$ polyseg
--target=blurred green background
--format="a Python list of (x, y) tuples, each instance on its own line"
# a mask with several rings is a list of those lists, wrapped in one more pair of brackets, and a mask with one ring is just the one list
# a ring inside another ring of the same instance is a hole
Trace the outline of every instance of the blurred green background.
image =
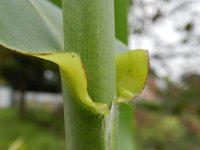
[[(149, 50), (151, 62), (151, 67), (147, 84), (143, 93), (133, 102), (134, 108), (133, 121), (135, 125), (134, 134), (137, 150), (200, 150), (200, 144), (200, 67), (200, 57), (200, 30), (198, 29), (200, 22), (200, 2), (193, 0), (130, 0), (128, 23), (129, 23), (129, 45), (130, 49), (137, 48), (144, 48)], [(57, 66), (49, 62), (45, 62), (39, 59), (28, 58), (11, 52), (7, 52), (4, 48), (0, 48), (0, 146), (0, 150), (7, 150), (10, 145), (18, 139), (22, 139), (25, 149), (30, 150), (65, 150), (64, 135), (64, 127), (62, 101), (59, 73)], [(60, 0), (50, 0), (60, 6), (61, 4)]]

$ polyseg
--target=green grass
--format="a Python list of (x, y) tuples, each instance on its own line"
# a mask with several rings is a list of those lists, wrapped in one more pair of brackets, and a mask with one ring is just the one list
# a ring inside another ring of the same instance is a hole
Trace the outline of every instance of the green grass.
[[(35, 112), (28, 113), (29, 117), (29, 118), (24, 121), (20, 121), (18, 116), (16, 110), (10, 109), (0, 109), (0, 150), (7, 150), (7, 149), (12, 142), (19, 138), (23, 140), (24, 141), (25, 149), (28, 150), (64, 150), (65, 148), (63, 133), (59, 133), (59, 132), (63, 132), (65, 131), (61, 130), (58, 132), (57, 126), (50, 124), (54, 121), (54, 117), (52, 114), (48, 114), (44, 112), (39, 111), (39, 112), (35, 111)], [(37, 121), (42, 118), (43, 120), (44, 118), (45, 122), (41, 121)], [(44, 116), (42, 117), (40, 118), (40, 116)], [(61, 122), (63, 122), (62, 120), (61, 118)]]

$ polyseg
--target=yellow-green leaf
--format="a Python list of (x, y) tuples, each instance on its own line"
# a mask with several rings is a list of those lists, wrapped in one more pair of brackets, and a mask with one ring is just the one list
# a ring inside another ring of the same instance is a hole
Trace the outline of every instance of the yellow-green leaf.
[(125, 102), (129, 101), (134, 98), (139, 94), (140, 94), (143, 89), (144, 88), (147, 77), (149, 66), (148, 52), (145, 50), (134, 50), (132, 51), (128, 51), (124, 53), (119, 54), (116, 58), (116, 62), (117, 82), (117, 102)]
[(87, 79), (82, 62), (80, 58), (77, 54), (70, 52), (65, 52), (61, 53), (56, 53), (44, 55), (34, 55), (37, 57), (54, 62), (54, 63), (58, 64), (62, 74), (64, 80), (62, 84), (64, 86), (69, 86), (67, 87), (62, 87), (69, 89), (73, 96), (75, 96), (78, 101), (79, 104), (83, 107), (94, 113), (101, 114), (103, 115), (108, 113), (108, 109), (106, 104), (96, 103), (94, 103), (90, 97), (87, 90)]

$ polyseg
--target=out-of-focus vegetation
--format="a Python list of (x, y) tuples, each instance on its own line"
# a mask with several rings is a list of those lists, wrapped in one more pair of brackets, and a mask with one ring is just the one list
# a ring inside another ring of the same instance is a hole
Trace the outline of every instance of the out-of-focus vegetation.
[(136, 136), (138, 146), (138, 150), (188, 150), (190, 149), (195, 150), (199, 150), (200, 146), (200, 124), (199, 117), (195, 115), (190, 113), (179, 116), (170, 113), (150, 110), (143, 107), (136, 108), (137, 112), (137, 125)]
[(50, 113), (40, 110), (29, 110), (27, 113), (26, 120), (22, 121), (21, 121), (17, 115), (17, 111), (14, 109), (0, 109), (0, 150), (7, 150), (13, 142), (17, 139), (19, 139), (23, 141), (25, 149), (28, 150), (64, 150), (65, 148), (64, 134), (63, 119), (59, 117), (54, 114)]
[[(200, 150), (200, 82), (199, 54), (200, 44), (199, 39), (200, 35), (199, 28), (200, 2), (195, 0), (158, 0), (131, 0), (132, 2), (129, 19), (131, 36), (130, 34), (130, 43), (131, 47), (143, 47), (150, 50), (151, 60), (151, 66), (155, 73), (153, 78), (149, 79), (149, 94), (142, 100), (135, 101), (136, 109), (136, 138), (139, 150)], [(158, 83), (162, 80), (162, 84)]]
[(188, 150), (190, 149), (195, 150), (199, 150), (200, 146), (200, 109), (199, 105), (200, 89), (200, 75), (191, 74), (186, 76), (186, 75), (182, 77), (182, 82), (178, 84), (173, 83), (166, 80), (167, 86), (163, 89), (156, 89), (157, 94), (157, 98), (150, 101), (141, 100), (136, 103), (136, 128), (137, 128), (136, 133), (136, 138), (138, 145), (139, 150)]

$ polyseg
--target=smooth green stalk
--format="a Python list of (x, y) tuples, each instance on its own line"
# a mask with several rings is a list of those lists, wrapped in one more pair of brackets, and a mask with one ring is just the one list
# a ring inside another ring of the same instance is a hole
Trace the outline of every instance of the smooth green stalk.
[(96, 102), (102, 102), (106, 103), (110, 105), (115, 95), (115, 59), (114, 44), (115, 40), (114, 27), (114, 0), (63, 0), (64, 26), (64, 38), (65, 50), (72, 51), (80, 55), (83, 61), (87, 76), (88, 82), (88, 92), (92, 99)]
[[(80, 55), (85, 69), (88, 82), (88, 93), (94, 102), (105, 103), (111, 106), (111, 103), (115, 96), (116, 91), (115, 88), (115, 60), (114, 43), (115, 39), (114, 32), (114, 4), (113, 0), (63, 0), (64, 31), (64, 38), (65, 50), (72, 51)], [(76, 102), (76, 98), (65, 84), (63, 84), (64, 103), (66, 135), (66, 140), (67, 150), (110, 150), (109, 131), (105, 116), (97, 115), (92, 114), (82, 107)], [(63, 83), (67, 82), (63, 76)]]

